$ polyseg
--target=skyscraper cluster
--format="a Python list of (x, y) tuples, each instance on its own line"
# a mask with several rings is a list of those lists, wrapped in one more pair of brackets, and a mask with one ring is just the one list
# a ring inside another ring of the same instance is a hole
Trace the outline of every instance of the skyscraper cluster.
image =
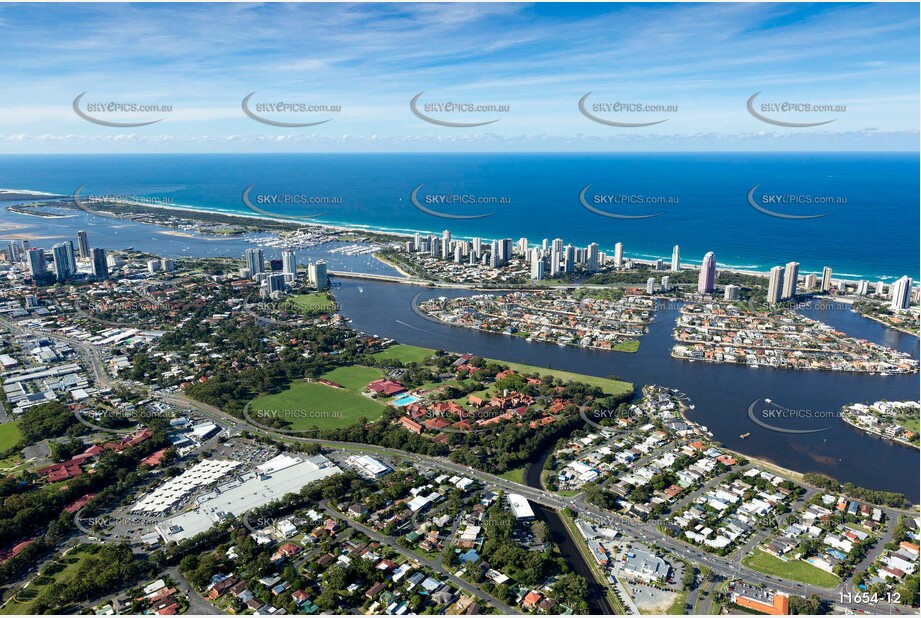
[[(265, 259), (263, 249), (257, 247), (244, 250), (245, 266), (242, 270), (241, 275), (258, 281), (261, 286), (263, 296), (282, 294), (298, 281), (296, 252), (290, 248), (286, 248), (282, 251), (281, 260), (274, 260), (270, 261), (271, 271), (267, 272), (265, 266)], [(329, 289), (329, 281), (326, 261), (319, 260), (307, 264), (307, 281), (321, 291)]]
[(90, 273), (97, 279), (108, 278), (108, 267), (105, 249), (91, 248), (86, 231), (78, 231), (77, 236), (77, 246), (70, 240), (54, 244), (50, 252), (50, 262), (44, 249), (31, 246), (28, 240), (17, 240), (9, 243), (6, 250), (7, 259), (14, 263), (25, 263), (33, 283), (37, 285), (55, 282), (62, 283), (75, 277), (78, 273), (77, 258), (89, 261)]
[[(462, 264), (479, 264), (495, 268), (506, 266), (515, 254), (529, 264), (531, 279), (538, 280), (549, 278), (554, 279), (566, 274), (573, 274), (579, 266), (589, 273), (597, 272), (612, 260), (615, 268), (632, 268), (634, 262), (624, 258), (623, 244), (619, 242), (614, 245), (613, 256), (603, 253), (598, 243), (591, 243), (583, 249), (564, 242), (563, 238), (543, 239), (536, 247), (532, 247), (527, 238), (522, 237), (515, 241), (509, 238), (486, 241), (479, 237), (468, 240), (454, 239), (449, 230), (444, 230), (441, 235), (415, 233), (413, 238), (403, 244), (404, 250), (410, 253), (422, 253), (435, 258)], [(680, 273), (680, 246), (674, 245), (669, 270)], [(667, 261), (660, 258), (655, 264), (655, 270), (666, 270)]]

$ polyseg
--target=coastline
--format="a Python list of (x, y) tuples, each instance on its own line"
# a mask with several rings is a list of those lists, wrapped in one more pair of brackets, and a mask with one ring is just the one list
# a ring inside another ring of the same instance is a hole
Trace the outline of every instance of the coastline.
[[(348, 223), (332, 223), (312, 220), (308, 222), (277, 216), (249, 214), (189, 204), (169, 205), (128, 200), (112, 200), (111, 203), (123, 206), (137, 206), (179, 213), (183, 213), (190, 218), (196, 213), (234, 217), (256, 221), (267, 221), (291, 225), (295, 228), (314, 227), (323, 228), (345, 233), (363, 233), (394, 237), (404, 240), (414, 238), (415, 234), (441, 234), (431, 230), (390, 229), (377, 226)], [(750, 267), (725, 264), (717, 267), (717, 272), (725, 272), (768, 279), (770, 275), (769, 269), (753, 271)], [(6, 190), (12, 193), (25, 194), (30, 196), (68, 199), (72, 197), (32, 190)], [(629, 259), (638, 264), (655, 265), (657, 259), (667, 260), (668, 256), (657, 258), (632, 257), (625, 253), (625, 259)], [(683, 271), (689, 270), (700, 271), (700, 265), (693, 263), (682, 262), (680, 266)], [(854, 283), (862, 279), (855, 274), (854, 278), (838, 278), (831, 281), (846, 281)], [(455, 233), (454, 238), (469, 241), (474, 237)], [(104, 210), (86, 209), (87, 212), (104, 216)], [(866, 275), (865, 279), (874, 279), (879, 277)], [(111, 216), (121, 217), (115, 213), (105, 213)], [(804, 271), (800, 274), (810, 274)], [(893, 277), (887, 274), (886, 278)]]
[[(342, 232), (362, 232), (397, 236), (409, 239), (413, 237), (414, 233), (406, 232), (397, 232), (386, 230), (381, 230), (367, 226), (334, 224), (315, 221), (306, 222), (285, 217), (250, 214), (185, 204), (181, 205), (168, 205), (130, 200), (107, 200), (107, 203), (123, 206), (135, 206), (183, 213), (187, 215), (196, 213), (217, 215), (247, 219), (255, 221), (268, 221), (289, 224), (295, 228), (312, 227), (318, 227), (330, 229)], [(104, 213), (121, 218), (118, 214), (94, 208), (80, 208), (93, 214)], [(63, 197), (68, 200), (68, 195)]]
[(738, 451), (731, 449), (720, 444), (720, 449), (733, 455), (738, 458), (743, 458), (755, 465), (780, 476), (788, 478), (797, 482), (805, 484), (803, 478), (805, 473), (797, 472), (780, 466), (768, 460), (762, 458), (750, 456)]
[(699, 434), (702, 438), (718, 445), (721, 450), (731, 454), (735, 457), (744, 459), (768, 470), (796, 481), (802, 483), (804, 473), (797, 472), (780, 466), (768, 460), (746, 454), (742, 452), (727, 447), (713, 437), (700, 429), (701, 426), (699, 422), (689, 419), (686, 415), (692, 411), (686, 399), (679, 399), (679, 410), (680, 416), (684, 422), (695, 428), (695, 432)]
[(404, 277), (411, 279), (415, 277), (404, 270), (398, 265), (390, 262), (379, 255), (379, 252), (374, 252), (372, 255), (373, 258), (384, 264), (393, 268), (400, 274)]

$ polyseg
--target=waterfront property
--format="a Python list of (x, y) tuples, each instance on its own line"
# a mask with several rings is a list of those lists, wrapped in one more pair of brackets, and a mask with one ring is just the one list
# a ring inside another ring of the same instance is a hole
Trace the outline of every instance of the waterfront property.
[(908, 354), (866, 341), (847, 336), (827, 325), (805, 317), (791, 310), (777, 309), (770, 312), (756, 312), (731, 303), (705, 302), (684, 304), (674, 332), (675, 344), (672, 353), (674, 357), (696, 361), (743, 364), (748, 366), (859, 372), (886, 374), (914, 373), (918, 371), (919, 362)]
[(869, 405), (857, 403), (845, 407), (842, 411), (841, 418), (849, 424), (863, 431), (906, 445), (919, 449), (919, 413), (921, 413), (921, 404), (916, 401), (891, 402), (887, 401), (878, 401)]
[(645, 326), (652, 318), (654, 304), (651, 299), (630, 295), (617, 300), (589, 297), (579, 298), (566, 291), (514, 292), (498, 296), (484, 295), (456, 298), (434, 298), (420, 304), (420, 310), (445, 323), (496, 333), (521, 337), (531, 340), (605, 350), (635, 352), (638, 348), (637, 339), (647, 332)]

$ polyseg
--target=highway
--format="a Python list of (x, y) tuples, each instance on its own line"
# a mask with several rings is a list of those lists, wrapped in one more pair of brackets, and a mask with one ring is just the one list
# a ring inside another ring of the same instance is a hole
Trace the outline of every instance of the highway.
[[(813, 594), (834, 604), (865, 612), (870, 608), (865, 604), (841, 602), (841, 593), (847, 590), (847, 580), (833, 590), (784, 580), (750, 569), (731, 557), (721, 557), (665, 535), (652, 523), (642, 522), (607, 511), (589, 504), (579, 495), (568, 500), (550, 492), (507, 480), (480, 470), (454, 463), (445, 458), (425, 456), (385, 447), (311, 438), (294, 437), (273, 432), (257, 427), (229, 415), (212, 406), (178, 395), (169, 394), (165, 396), (171, 403), (195, 408), (203, 414), (226, 425), (233, 431), (244, 430), (276, 439), (319, 444), (331, 449), (352, 451), (372, 456), (383, 453), (400, 460), (444, 469), (476, 478), (488, 487), (518, 493), (538, 504), (557, 510), (568, 508), (578, 514), (615, 527), (627, 535), (659, 546), (695, 564), (705, 566), (718, 575), (732, 579), (742, 578), (751, 583), (759, 584), (791, 594), (806, 596)], [(871, 607), (875, 612), (893, 613), (903, 608), (894, 604), (880, 603)], [(872, 555), (882, 551), (884, 545), (878, 543)], [(886, 512), (895, 515), (894, 509)]]
[[(194, 409), (224, 426), (230, 435), (245, 431), (283, 441), (319, 444), (327, 448), (357, 452), (373, 456), (380, 452), (399, 460), (447, 470), (475, 478), (488, 487), (518, 493), (536, 503), (555, 510), (569, 508), (575, 513), (618, 528), (624, 533), (647, 543), (653, 543), (695, 564), (705, 566), (718, 575), (732, 579), (740, 578), (791, 594), (806, 596), (813, 594), (827, 601), (854, 611), (881, 613), (900, 613), (905, 606), (883, 603), (870, 606), (858, 603), (843, 603), (841, 595), (848, 588), (847, 580), (833, 590), (780, 579), (748, 568), (732, 557), (720, 557), (670, 537), (659, 531), (654, 522), (642, 522), (603, 510), (588, 503), (581, 495), (566, 499), (550, 492), (507, 480), (480, 470), (454, 463), (445, 458), (425, 456), (385, 447), (287, 435), (256, 426), (244, 420), (232, 416), (213, 406), (196, 401), (178, 393), (158, 393), (151, 394), (175, 405)], [(52, 335), (73, 345), (90, 365), (100, 384), (111, 387), (118, 382), (108, 377), (97, 349), (81, 341), (55, 333)], [(887, 508), (885, 512), (890, 521), (890, 531), (894, 523), (893, 517), (910, 511)], [(870, 554), (874, 557), (883, 550), (885, 544), (881, 541)], [(6, 321), (11, 330), (22, 330)]]

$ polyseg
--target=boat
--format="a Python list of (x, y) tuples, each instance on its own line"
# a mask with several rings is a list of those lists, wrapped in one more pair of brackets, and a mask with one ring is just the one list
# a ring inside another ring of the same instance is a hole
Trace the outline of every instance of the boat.
[(751, 434), (747, 432), (748, 433), (741, 434), (740, 437), (741, 439), (745, 439), (749, 437)]

